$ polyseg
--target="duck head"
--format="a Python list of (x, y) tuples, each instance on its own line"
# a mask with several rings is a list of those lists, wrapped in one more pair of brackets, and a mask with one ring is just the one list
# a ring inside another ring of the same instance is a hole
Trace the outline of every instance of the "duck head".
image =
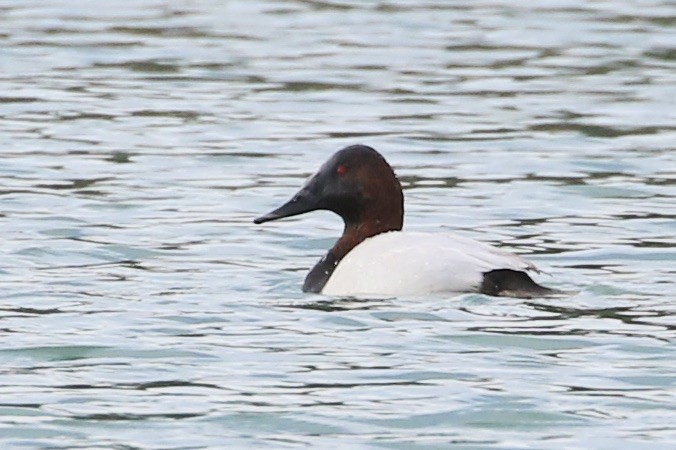
[(274, 210), (253, 220), (257, 224), (318, 210), (329, 210), (339, 215), (345, 223), (345, 234), (354, 233), (352, 246), (368, 237), (383, 232), (402, 229), (403, 220), (403, 196), (401, 186), (392, 169), (380, 153), (366, 145), (352, 145), (344, 148), (335, 153), (301, 188), (290, 200)]

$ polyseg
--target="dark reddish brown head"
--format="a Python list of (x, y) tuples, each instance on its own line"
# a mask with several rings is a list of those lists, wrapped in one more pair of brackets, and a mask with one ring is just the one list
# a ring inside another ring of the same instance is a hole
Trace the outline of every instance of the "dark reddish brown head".
[(275, 210), (254, 220), (256, 224), (317, 210), (330, 210), (341, 216), (346, 224), (346, 234), (350, 228), (358, 229), (358, 241), (382, 232), (401, 229), (403, 221), (403, 197), (401, 186), (392, 169), (382, 156), (373, 148), (363, 145), (354, 145), (342, 149), (333, 155), (306, 183), (292, 199)]

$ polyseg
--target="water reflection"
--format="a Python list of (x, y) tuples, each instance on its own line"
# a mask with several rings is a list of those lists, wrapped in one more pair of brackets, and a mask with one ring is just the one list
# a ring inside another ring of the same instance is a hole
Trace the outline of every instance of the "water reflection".
[(282, 305), (287, 308), (293, 308), (306, 309), (327, 312), (335, 312), (355, 310), (367, 310), (380, 309), (380, 308), (388, 305), (389, 301), (385, 300), (349, 298), (339, 298), (337, 299), (325, 299), (308, 302), (304, 301), (300, 302)]

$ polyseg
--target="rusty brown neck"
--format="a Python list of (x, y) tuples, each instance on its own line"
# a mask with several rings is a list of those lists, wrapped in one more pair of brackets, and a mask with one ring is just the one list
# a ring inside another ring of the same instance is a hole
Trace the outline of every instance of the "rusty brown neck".
[(343, 233), (330, 251), (333, 256), (339, 262), (345, 255), (355, 247), (368, 238), (384, 232), (401, 230), (403, 225), (403, 199), (402, 201), (381, 203), (378, 207), (368, 208), (364, 208), (359, 220), (353, 221), (346, 221)]
[(372, 213), (375, 211), (369, 210), (372, 214), (367, 214), (361, 219), (357, 221), (346, 221), (343, 234), (333, 247), (312, 269), (308, 274), (303, 285), (303, 291), (317, 293), (321, 292), (336, 267), (346, 254), (363, 241), (368, 238), (384, 232), (390, 231), (401, 230), (403, 222), (403, 200), (395, 211), (400, 212), (400, 214), (392, 214), (390, 209), (390, 214), (380, 217)]

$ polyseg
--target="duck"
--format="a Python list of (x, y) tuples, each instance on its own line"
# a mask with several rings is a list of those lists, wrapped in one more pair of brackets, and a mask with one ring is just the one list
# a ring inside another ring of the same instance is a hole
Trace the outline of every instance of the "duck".
[(536, 283), (528, 274), (540, 272), (534, 264), (515, 254), (494, 246), (448, 232), (403, 231), (404, 198), (401, 184), (391, 166), (381, 154), (372, 147), (360, 144), (345, 147), (333, 154), (290, 200), (268, 213), (254, 219), (255, 225), (319, 210), (328, 210), (340, 216), (344, 223), (343, 234), (307, 274), (302, 288), (303, 292), (345, 297), (376, 296), (396, 297), (451, 293), (479, 293), (488, 295), (530, 298), (546, 296), (560, 292)]

